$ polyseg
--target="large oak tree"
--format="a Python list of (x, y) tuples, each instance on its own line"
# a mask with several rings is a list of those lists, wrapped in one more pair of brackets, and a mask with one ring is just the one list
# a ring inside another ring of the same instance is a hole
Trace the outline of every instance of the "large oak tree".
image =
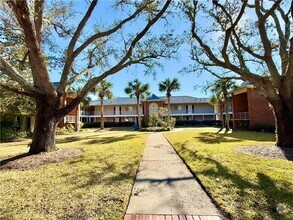
[[(55, 129), (59, 121), (76, 107), (93, 88), (98, 83), (108, 76), (116, 73), (134, 64), (142, 64), (148, 68), (152, 68), (157, 59), (161, 57), (170, 57), (176, 47), (176, 43), (171, 43), (175, 38), (167, 32), (163, 33), (159, 36), (151, 35), (150, 30), (153, 25), (169, 14), (167, 10), (172, 0), (164, 1), (149, 0), (139, 1), (112, 1), (113, 5), (101, 14), (95, 13), (101, 2), (97, 0), (85, 1), (83, 7), (87, 4), (84, 14), (75, 13), (74, 2), (35, 0), (7, 0), (0, 3), (0, 28), (1, 34), (0, 55), (0, 87), (33, 98), (36, 104), (36, 120), (33, 137), (29, 152), (34, 154), (46, 151), (52, 151), (57, 149), (55, 143)], [(77, 79), (83, 79), (85, 84), (74, 100), (65, 106), (63, 100), (67, 87), (72, 85)], [(60, 82), (56, 88), (51, 81), (50, 71), (57, 69), (61, 73)], [(61, 52), (62, 56), (57, 56), (62, 44), (67, 43), (65, 50)], [(109, 23), (110, 13), (120, 15)], [(99, 16), (104, 17), (108, 15), (101, 24)]]
[[(227, 78), (237, 76), (244, 80), (250, 81), (268, 100), (271, 106), (275, 117), (276, 127), (276, 135), (277, 145), (281, 147), (293, 147), (293, 52), (292, 19), (292, 9), (293, 1), (271, 0), (252, 0), (214, 1), (214, 7), (195, 0), (191, 1), (182, 1), (182, 7), (191, 22), (191, 27), (192, 57), (196, 62), (195, 70), (201, 70), (212, 73), (222, 77), (220, 72), (231, 71), (230, 76), (223, 76)], [(205, 26), (198, 24), (198, 21), (205, 24)]]

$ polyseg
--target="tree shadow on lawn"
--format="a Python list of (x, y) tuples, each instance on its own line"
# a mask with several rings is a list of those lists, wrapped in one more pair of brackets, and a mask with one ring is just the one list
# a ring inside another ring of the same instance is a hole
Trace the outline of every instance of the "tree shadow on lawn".
[(195, 137), (195, 139), (199, 140), (201, 142), (208, 144), (213, 144), (237, 142), (241, 142), (247, 140), (262, 142), (275, 141), (275, 138), (273, 134), (269, 133), (254, 132), (246, 131), (234, 131), (231, 133), (222, 133), (216, 132), (218, 133), (208, 132), (201, 132), (199, 137)]
[[(61, 176), (68, 181), (68, 183), (73, 185), (75, 189), (86, 188), (101, 184), (104, 185), (119, 185), (119, 183), (124, 181), (129, 180), (133, 181), (135, 177), (134, 166), (138, 168), (139, 160), (135, 160), (132, 162), (126, 163), (118, 167), (118, 163), (112, 162), (112, 155), (107, 156), (109, 157), (104, 157), (97, 155), (95, 157), (85, 158), (82, 154), (82, 156), (75, 160), (69, 162), (72, 168), (72, 170), (67, 170), (69, 171)], [(85, 165), (89, 167), (81, 172), (77, 167), (84, 167)], [(76, 171), (73, 169), (77, 169)]]
[(78, 141), (83, 140), (83, 138), (78, 136), (72, 136), (64, 138), (56, 139), (55, 143), (56, 141), (56, 145), (57, 144), (69, 143)]
[(93, 138), (89, 138), (87, 139), (92, 139), (84, 143), (87, 144), (108, 144), (121, 141), (128, 140), (132, 139), (137, 137), (137, 135), (126, 135), (124, 136), (116, 137), (110, 136), (112, 137), (107, 137)]
[(107, 144), (111, 143), (116, 142), (127, 140), (137, 137), (136, 135), (131, 134), (129, 135), (120, 136), (116, 137), (110, 136), (102, 137), (99, 135), (95, 135), (84, 137), (76, 137), (76, 136), (64, 138), (56, 140), (56, 144), (72, 143), (75, 142), (80, 141), (84, 141), (89, 140), (86, 142), (82, 144)]
[[(262, 207), (258, 204), (260, 199), (248, 195), (248, 191), (259, 191), (258, 195), (259, 194), (264, 194), (267, 205), (270, 218), (275, 219), (285, 219), (285, 214), (289, 215), (289, 213), (283, 213), (277, 211), (277, 207), (281, 204), (285, 204), (285, 207), (293, 207), (293, 192), (289, 191), (284, 188), (277, 187), (275, 181), (265, 174), (260, 172), (257, 173), (258, 183), (249, 181), (244, 178), (220, 163), (217, 160), (202, 156), (188, 149), (183, 145), (179, 151), (179, 152), (188, 154), (191, 160), (189, 161), (205, 161), (204, 163), (215, 165), (216, 168), (212, 169), (207, 169), (203, 171), (194, 173), (196, 175), (201, 174), (208, 177), (212, 180), (216, 180), (218, 178), (223, 181), (224, 180), (228, 180), (232, 182), (233, 186), (239, 190), (239, 198), (235, 198), (237, 203), (237, 214), (239, 218), (245, 213), (241, 213), (242, 202), (246, 200), (252, 200), (253, 206), (256, 210)], [(265, 218), (265, 216), (258, 216), (258, 218)], [(198, 178), (201, 185), (205, 188), (205, 187)], [(261, 212), (256, 213), (259, 214), (266, 214)], [(224, 185), (221, 187), (225, 187)], [(275, 200), (278, 199), (278, 201)]]
[(28, 153), (22, 153), (24, 154), (20, 154), (6, 159), (0, 161), (0, 166), (2, 166), (10, 162), (20, 159), (30, 156), (32, 155)]

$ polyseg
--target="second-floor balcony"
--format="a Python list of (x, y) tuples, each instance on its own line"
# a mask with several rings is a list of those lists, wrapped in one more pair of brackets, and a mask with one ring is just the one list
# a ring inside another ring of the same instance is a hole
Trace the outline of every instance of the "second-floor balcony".
[(67, 115), (65, 118), (65, 122), (68, 123), (75, 123), (76, 121), (76, 116), (72, 115)]
[[(137, 112), (135, 111), (104, 111), (104, 115), (105, 117), (110, 116), (108, 117), (121, 116), (137, 116)], [(94, 116), (98, 117), (102, 114), (101, 113), (100, 111), (82, 111), (81, 114), (81, 116)], [(140, 115), (142, 116), (144, 115), (141, 111)]]
[(237, 112), (235, 115), (235, 119), (238, 120), (249, 120), (249, 112)]
[[(171, 115), (177, 116), (178, 115), (217, 115), (221, 113), (214, 112), (213, 110), (194, 110), (190, 111), (182, 110), (172, 110), (171, 108)], [(232, 112), (230, 111), (227, 113), (232, 114)]]

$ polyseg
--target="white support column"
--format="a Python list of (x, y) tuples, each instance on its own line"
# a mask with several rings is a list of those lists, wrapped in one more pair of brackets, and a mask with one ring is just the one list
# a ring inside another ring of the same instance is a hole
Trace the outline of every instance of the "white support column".
[(33, 131), (34, 130), (35, 120), (35, 116), (31, 116), (31, 120), (30, 118), (31, 121), (30, 126), (30, 130)]
[(78, 133), (80, 129), (80, 105), (78, 105), (76, 110), (75, 119), (75, 128)]

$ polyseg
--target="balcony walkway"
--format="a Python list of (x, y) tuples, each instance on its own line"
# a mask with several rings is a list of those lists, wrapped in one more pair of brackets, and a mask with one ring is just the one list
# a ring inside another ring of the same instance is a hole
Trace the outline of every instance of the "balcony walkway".
[(133, 188), (132, 194), (124, 220), (132, 220), (161, 219), (163, 220), (171, 219), (211, 220), (220, 220), (221, 216), (219, 212), (180, 158), (162, 133), (153, 133), (149, 135)]

